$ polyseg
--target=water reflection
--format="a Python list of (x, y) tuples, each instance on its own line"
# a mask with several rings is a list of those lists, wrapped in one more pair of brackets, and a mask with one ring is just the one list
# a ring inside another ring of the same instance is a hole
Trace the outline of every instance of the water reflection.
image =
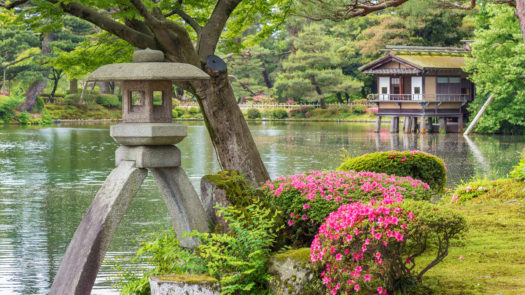
[[(46, 294), (68, 244), (76, 228), (99, 187), (114, 166), (114, 152), (117, 146), (109, 136), (108, 126), (94, 125), (90, 126), (66, 126), (55, 128), (23, 128), (7, 127), (0, 129), (0, 294)], [(333, 169), (340, 165), (343, 147), (352, 156), (376, 151), (420, 149), (437, 155), (445, 159), (449, 173), (449, 187), (460, 180), (480, 175), (495, 177), (506, 175), (517, 161), (519, 153), (525, 146), (524, 137), (508, 136), (475, 136), (468, 139), (456, 134), (440, 135), (389, 134), (386, 129), (379, 133), (372, 133), (373, 126), (364, 124), (301, 122), (297, 123), (266, 122), (249, 125), (271, 177), (301, 173), (314, 169)], [(135, 240), (144, 232), (159, 230), (170, 224), (168, 213), (152, 178), (148, 177), (123, 219), (112, 242), (107, 256), (130, 255), (137, 248)], [(204, 125), (198, 122), (187, 122), (189, 136), (178, 145), (182, 152), (182, 164), (196, 188), (202, 175), (220, 170)], [(113, 272), (106, 263), (101, 270), (93, 294), (105, 294), (114, 293), (107, 279)]]

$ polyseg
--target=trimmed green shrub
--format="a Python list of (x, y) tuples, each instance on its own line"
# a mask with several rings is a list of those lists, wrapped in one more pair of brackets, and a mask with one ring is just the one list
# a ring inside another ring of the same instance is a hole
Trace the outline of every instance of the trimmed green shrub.
[(281, 177), (271, 182), (267, 182), (262, 188), (266, 193), (270, 204), (277, 210), (283, 212), (283, 219), (287, 221), (287, 226), (280, 235), (279, 243), (302, 247), (310, 244), (318, 228), (329, 214), (344, 204), (360, 201), (381, 200), (386, 198), (395, 199), (403, 198), (421, 200), (430, 200), (432, 193), (429, 186), (420, 180), (404, 177), (393, 176), (381, 173), (367, 172), (341, 171), (329, 172), (311, 171), (307, 174), (300, 174), (288, 177)]
[(428, 184), (437, 193), (443, 192), (447, 179), (445, 166), (443, 160), (431, 154), (415, 150), (413, 151), (405, 151), (401, 152), (397, 151), (379, 152), (368, 154), (353, 158), (346, 157), (338, 170), (347, 171), (351, 170), (356, 171), (370, 171), (383, 173), (400, 176), (409, 176), (413, 178), (419, 179)]
[(17, 118), (18, 122), (24, 125), (26, 125), (30, 123), (30, 114), (26, 111), (24, 111), (17, 115)]
[(175, 118), (180, 118), (185, 114), (186, 110), (185, 108), (181, 107), (174, 107), (172, 111), (172, 117)]
[(191, 115), (201, 114), (200, 113), (200, 109), (196, 107), (190, 107), (188, 111)]
[(107, 108), (119, 108), (121, 107), (121, 103), (119, 100), (118, 96), (111, 94), (98, 94), (95, 99), (96, 103), (101, 105)]
[(248, 119), (256, 119), (261, 118), (261, 112), (257, 109), (253, 108), (249, 108), (251, 109), (248, 109), (247, 114)]
[(339, 113), (352, 113), (352, 108), (349, 106), (345, 105), (343, 106), (339, 106), (337, 109)]
[(359, 114), (363, 114), (365, 113), (367, 108), (366, 109), (366, 105), (362, 104), (356, 104), (352, 106), (352, 109), (354, 113)]
[(10, 96), (12, 97), (0, 95), (0, 117), (4, 123), (9, 123), (14, 117), (15, 111), (19, 104), (23, 103), (23, 98), (21, 98)]
[(313, 116), (320, 117), (329, 116), (331, 114), (329, 109), (325, 109), (317, 108), (313, 110), (312, 111)]
[(283, 119), (289, 116), (286, 110), (281, 108), (277, 108), (272, 110), (272, 117), (276, 119)]

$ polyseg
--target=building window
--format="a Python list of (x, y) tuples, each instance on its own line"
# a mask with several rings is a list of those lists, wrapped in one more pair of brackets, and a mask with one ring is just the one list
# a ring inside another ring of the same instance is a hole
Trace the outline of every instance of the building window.
[(414, 87), (414, 94), (421, 94), (421, 88), (419, 87)]
[(388, 94), (388, 87), (382, 87), (381, 90), (381, 94)]
[(400, 83), (400, 78), (392, 78), (391, 80), (391, 84), (394, 85), (399, 85)]
[(439, 84), (443, 84), (448, 83), (449, 78), (447, 77), (437, 77), (437, 83)]
[(460, 94), (461, 92), (461, 78), (459, 77), (437, 77), (437, 94)]

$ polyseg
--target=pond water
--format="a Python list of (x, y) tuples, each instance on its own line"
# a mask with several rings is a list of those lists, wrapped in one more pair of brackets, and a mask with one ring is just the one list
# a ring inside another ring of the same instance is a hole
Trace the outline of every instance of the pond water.
[[(114, 166), (114, 152), (118, 145), (109, 137), (108, 125), (86, 125), (34, 128), (0, 127), (0, 294), (47, 294), (66, 248), (75, 230), (101, 184)], [(250, 127), (262, 157), (272, 177), (304, 172), (314, 169), (334, 169), (340, 164), (343, 147), (353, 156), (376, 151), (418, 149), (435, 154), (445, 160), (449, 175), (448, 187), (476, 176), (486, 176), (492, 178), (505, 176), (518, 161), (520, 152), (525, 148), (525, 138), (518, 136), (474, 136), (467, 138), (457, 134), (439, 135), (390, 135), (385, 128), (380, 134), (373, 133), (373, 125), (350, 123), (320, 123), (316, 122), (296, 123), (267, 122), (250, 124)], [(170, 224), (167, 211), (151, 176), (149, 176), (128, 210), (110, 246), (107, 258), (112, 258), (119, 255), (130, 256), (138, 247), (136, 240), (143, 233), (162, 229)], [(199, 122), (184, 122), (188, 127), (188, 137), (178, 145), (182, 152), (182, 165), (197, 188), (202, 175), (218, 171), (219, 167), (204, 125)], [(93, 294), (114, 294), (110, 280), (112, 275), (111, 262), (106, 262), (100, 271)]]

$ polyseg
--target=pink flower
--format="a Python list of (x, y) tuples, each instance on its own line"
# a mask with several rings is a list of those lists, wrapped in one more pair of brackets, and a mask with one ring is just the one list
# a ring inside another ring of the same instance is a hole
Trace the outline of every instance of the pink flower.
[(308, 219), (307, 215), (302, 215), (301, 219), (302, 217), (302, 220), (307, 220)]
[(336, 261), (341, 261), (343, 256), (339, 253), (336, 255)]
[(366, 282), (370, 281), (371, 280), (371, 276), (369, 274), (365, 274), (363, 277)]
[(355, 292), (358, 292), (360, 288), (359, 284), (355, 284), (354, 287)]
[(294, 222), (292, 221), (294, 220), (288, 220), (288, 222), (287, 222), (290, 227), (292, 226)]
[(305, 203), (303, 206), (303, 209), (306, 210), (310, 209), (312, 207), (310, 205)]
[(380, 294), (386, 294), (386, 290), (385, 292), (381, 286), (380, 285), (377, 289), (378, 294), (382, 295)]

